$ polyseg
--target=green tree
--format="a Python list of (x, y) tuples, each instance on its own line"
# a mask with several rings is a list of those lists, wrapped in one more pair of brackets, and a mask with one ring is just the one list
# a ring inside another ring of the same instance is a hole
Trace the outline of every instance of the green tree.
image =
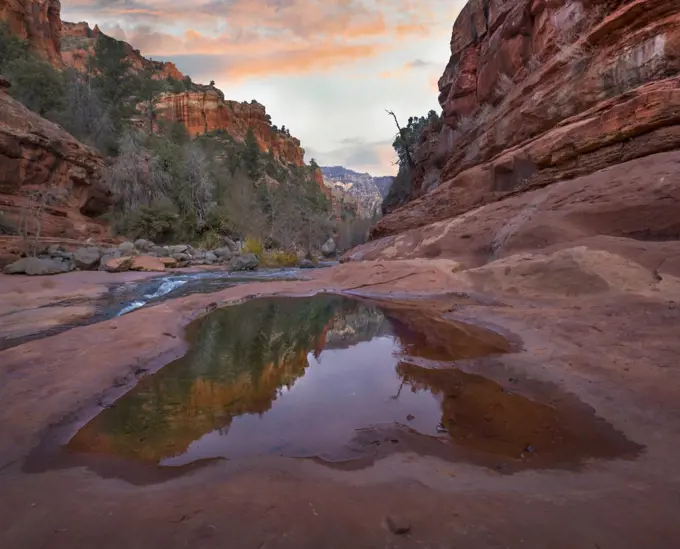
[(4, 69), (7, 63), (14, 60), (27, 57), (29, 53), (28, 43), (25, 41), (20, 39), (12, 32), (7, 24), (3, 22), (0, 22), (0, 72), (4, 72)]
[(141, 106), (142, 111), (146, 121), (147, 131), (150, 136), (153, 132), (153, 126), (156, 115), (156, 107), (162, 93), (168, 90), (168, 83), (155, 78), (153, 70), (146, 68), (138, 77), (136, 96)]
[(64, 107), (65, 99), (65, 87), (63, 75), (46, 62), (42, 60), (30, 51), (27, 42), (14, 35), (6, 24), (0, 24), (0, 73), (7, 77), (13, 85), (8, 92), (16, 99), (23, 103), (26, 107), (43, 116), (53, 115)]
[(124, 43), (101, 34), (96, 44), (93, 65), (96, 76), (92, 79), (94, 87), (98, 89), (102, 100), (110, 106), (112, 121), (119, 134), (124, 124), (135, 112), (134, 94), (136, 79), (130, 70), (131, 64), (127, 57)]
[(64, 73), (66, 82), (66, 99), (64, 107), (56, 116), (56, 121), (62, 125), (66, 130), (79, 140), (94, 147), (107, 154), (116, 151), (115, 130), (110, 117), (108, 106), (101, 98), (97, 89), (92, 89), (87, 80), (75, 71), (67, 71)]
[(248, 174), (252, 179), (256, 179), (261, 175), (260, 158), (260, 148), (252, 128), (249, 126), (244, 143), (245, 149), (243, 153), (243, 160), (245, 168)]
[(12, 84), (10, 94), (21, 102), (28, 108), (44, 117), (52, 117), (64, 108), (66, 90), (63, 75), (47, 63), (32, 55), (22, 58), (15, 59), (6, 64), (3, 71)]

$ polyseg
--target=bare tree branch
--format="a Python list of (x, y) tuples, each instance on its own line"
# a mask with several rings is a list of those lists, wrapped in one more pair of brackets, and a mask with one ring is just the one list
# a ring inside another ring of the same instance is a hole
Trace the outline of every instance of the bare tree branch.
[(406, 140), (405, 131), (400, 125), (398, 121), (397, 117), (394, 112), (386, 109), (386, 112), (393, 117), (399, 132), (400, 139), (404, 148), (409, 166), (410, 169), (414, 169), (415, 165), (411, 153), (410, 146), (407, 139)]

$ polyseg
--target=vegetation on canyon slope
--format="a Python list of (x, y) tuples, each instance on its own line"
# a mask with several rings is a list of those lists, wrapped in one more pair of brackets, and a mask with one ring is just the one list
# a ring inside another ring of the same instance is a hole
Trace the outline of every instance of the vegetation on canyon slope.
[[(147, 238), (158, 242), (189, 241), (207, 244), (218, 241), (222, 234), (258, 240), (268, 247), (314, 251), (333, 233), (350, 231), (354, 220), (333, 215), (331, 204), (314, 180), (316, 166), (284, 165), (270, 152), (262, 152), (251, 128), (242, 143), (223, 131), (216, 131), (191, 139), (182, 123), (166, 123), (156, 120), (155, 109), (162, 92), (183, 92), (198, 87), (188, 77), (182, 81), (170, 79), (158, 80), (151, 71), (135, 72), (129, 64), (123, 43), (103, 35), (97, 41), (94, 55), (88, 59), (84, 73), (73, 70), (59, 71), (32, 53), (27, 42), (19, 39), (3, 26), (0, 30), (0, 71), (13, 83), (10, 93), (30, 109), (60, 125), (81, 141), (99, 150), (108, 158), (103, 180), (115, 194), (115, 204), (107, 215), (114, 231), (127, 236)], [(362, 226), (360, 230), (364, 239), (368, 229)]]
[(400, 127), (398, 123), (398, 132), (393, 143), (393, 148), (397, 154), (399, 170), (389, 191), (382, 204), (383, 214), (405, 203), (410, 199), (412, 190), (411, 178), (414, 167), (413, 162), (413, 156), (424, 135), (424, 129), (431, 124), (437, 132), (441, 130), (442, 124), (441, 117), (432, 109), (427, 116), (415, 117), (410, 117), (406, 127)]

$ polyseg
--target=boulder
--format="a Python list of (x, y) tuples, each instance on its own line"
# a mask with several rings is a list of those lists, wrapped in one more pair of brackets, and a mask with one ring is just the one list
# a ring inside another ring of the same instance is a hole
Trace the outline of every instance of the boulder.
[(232, 258), (233, 252), (230, 247), (226, 246), (224, 247), (218, 248), (212, 251), (213, 255), (223, 260), (228, 260)]
[(131, 255), (134, 253), (135, 249), (135, 245), (131, 242), (122, 242), (118, 247), (118, 248), (124, 256), (125, 255)]
[(170, 256), (187, 252), (189, 248), (189, 246), (185, 245), (174, 245), (172, 246), (168, 246), (167, 249), (169, 253)]
[(57, 274), (67, 272), (72, 268), (69, 262), (58, 259), (28, 257), (18, 260), (11, 264), (6, 266), (4, 270), (5, 274), (25, 274), (33, 276), (48, 275)]
[(48, 247), (47, 252), (50, 256), (57, 256), (62, 253), (66, 251), (61, 245), (57, 244), (53, 244)]
[(149, 251), (155, 254), (159, 257), (169, 257), (170, 253), (167, 247), (161, 246), (153, 246)]
[(83, 270), (95, 270), (99, 265), (101, 254), (100, 249), (95, 247), (88, 247), (86, 248), (78, 248), (73, 254), (73, 260), (76, 268)]
[(231, 266), (231, 270), (236, 271), (251, 271), (257, 269), (259, 262), (258, 258), (253, 254), (248, 253), (237, 257), (233, 260)]
[(232, 253), (236, 253), (240, 250), (239, 249), (238, 245), (232, 239), (225, 235), (222, 239), (224, 246), (226, 246)]
[(156, 245), (152, 242), (144, 239), (137, 239), (134, 243), (134, 247), (138, 250), (144, 252), (148, 252), (152, 250), (155, 246)]
[(71, 260), (73, 258), (73, 254), (69, 252), (59, 244), (52, 244), (44, 251), (52, 258)]
[(178, 262), (176, 259), (169, 257), (158, 257), (159, 261), (167, 268), (174, 268), (178, 267)]
[(194, 260), (198, 260), (205, 259), (206, 253), (205, 251), (192, 248), (189, 248), (186, 253), (188, 253)]
[(151, 272), (160, 272), (165, 271), (166, 265), (162, 259), (144, 255), (133, 257), (128, 270), (136, 271)]
[(107, 259), (105, 255), (105, 258), (102, 258), (101, 263), (100, 270), (104, 270), (108, 272), (124, 272), (130, 270), (131, 264), (132, 266), (133, 257), (129, 256), (121, 257), (111, 257)]
[(215, 253), (211, 252), (206, 252), (205, 256), (205, 260), (209, 262), (214, 262), (218, 260), (218, 256)]
[(324, 256), (328, 257), (336, 254), (337, 250), (336, 244), (333, 238), (329, 238), (323, 245), (321, 248), (321, 251)]
[(315, 266), (314, 262), (308, 259), (302, 259), (298, 261), (298, 267), (305, 269), (308, 269), (315, 268)]

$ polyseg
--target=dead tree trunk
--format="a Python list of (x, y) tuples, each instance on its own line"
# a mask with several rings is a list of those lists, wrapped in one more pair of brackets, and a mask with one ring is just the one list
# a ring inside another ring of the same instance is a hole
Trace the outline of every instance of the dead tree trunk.
[(393, 111), (386, 110), (387, 113), (393, 117), (396, 125), (398, 129), (401, 142), (405, 152), (409, 169), (413, 170), (415, 166), (412, 156), (410, 146), (406, 138), (406, 130), (401, 127), (395, 114)]

